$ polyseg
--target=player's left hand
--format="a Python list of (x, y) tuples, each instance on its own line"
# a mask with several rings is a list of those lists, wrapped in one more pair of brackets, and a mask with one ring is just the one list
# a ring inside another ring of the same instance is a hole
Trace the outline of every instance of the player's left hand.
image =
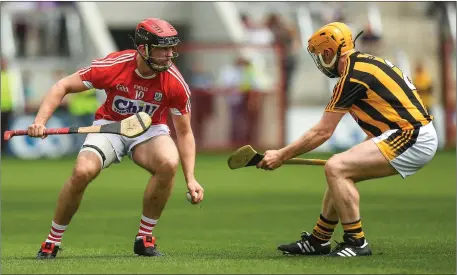
[(281, 153), (277, 150), (269, 150), (265, 152), (264, 157), (256, 166), (259, 168), (266, 170), (273, 170), (280, 167), (283, 163), (283, 161)]
[(204, 195), (204, 190), (202, 186), (194, 179), (193, 179), (188, 182), (187, 183), (187, 187), (192, 197), (192, 204), (196, 204), (200, 203), (203, 199)]

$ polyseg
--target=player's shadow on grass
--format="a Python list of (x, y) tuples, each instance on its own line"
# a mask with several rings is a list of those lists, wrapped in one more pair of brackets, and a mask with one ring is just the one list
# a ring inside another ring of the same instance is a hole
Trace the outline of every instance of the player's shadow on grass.
[(34, 260), (38, 262), (42, 261), (43, 262), (49, 262), (63, 260), (84, 259), (120, 259), (141, 258), (146, 258), (144, 257), (138, 256), (130, 254), (128, 255), (117, 255), (107, 254), (105, 255), (59, 255), (54, 259), (42, 259), (38, 260), (35, 256), (20, 256), (4, 258), (4, 259), (17, 260)]
[[(262, 253), (250, 251), (225, 251), (217, 252), (213, 251), (209, 252), (204, 252), (200, 251), (194, 255), (192, 255), (201, 259), (209, 260), (214, 259), (221, 259), (244, 260), (256, 260), (279, 259), (285, 256), (278, 253)], [(188, 257), (188, 255), (180, 254), (181, 257)]]
[[(175, 258), (180, 259), (187, 258), (192, 255), (177, 253), (173, 253), (158, 257), (146, 257), (129, 254), (123, 255), (114, 255), (110, 254), (102, 255), (60, 255), (55, 259), (43, 259), (39, 260), (32, 256), (25, 256), (9, 257), (6, 259), (15, 260), (33, 260), (39, 262), (49, 262), (71, 260), (79, 260), (86, 259), (84, 260), (97, 259), (107, 259), (111, 260), (116, 259), (120, 260), (123, 259), (148, 259), (167, 260)], [(264, 255), (260, 254), (243, 253), (239, 252), (235, 253), (216, 253), (200, 253), (194, 256), (201, 260), (203, 259), (207, 260), (218, 259), (247, 260), (286, 260), (291, 261), (298, 260), (302, 260), (306, 258), (312, 259), (321, 258), (326, 258), (330, 259), (330, 257), (316, 256), (311, 257), (301, 256), (288, 256), (280, 254), (281, 253)], [(377, 253), (381, 255), (383, 253)]]
[[(55, 259), (42, 259), (38, 260), (33, 256), (26, 256), (8, 257), (7, 259), (12, 260), (31, 260), (39, 262), (49, 262), (71, 260), (79, 260), (102, 259), (107, 259), (111, 260), (116, 259), (120, 260), (125, 259), (155, 259), (160, 260), (162, 259), (167, 260), (175, 258), (188, 258), (189, 255), (178, 254), (180, 255), (170, 254), (159, 257), (147, 257), (132, 255), (112, 255), (108, 254), (106, 255), (65, 255), (67, 256), (60, 255)], [(224, 254), (203, 255), (199, 254), (197, 258), (206, 260), (217, 259), (229, 259), (240, 260), (247, 259), (251, 260), (256, 259), (260, 260), (273, 259), (279, 259), (283, 257), (282, 255), (253, 255), (231, 254), (230, 255)]]
[[(69, 254), (65, 255), (58, 255), (56, 259), (57, 261), (62, 260), (89, 259), (136, 259), (148, 259), (155, 258), (159, 260), (162, 259), (184, 259), (189, 257), (208, 260), (217, 259), (249, 260), (272, 260), (279, 259), (277, 260), (285, 259), (290, 260), (308, 258), (302, 256), (287, 256), (277, 251), (253, 250), (216, 251), (205, 251), (199, 250), (192, 253), (181, 252), (177, 251), (171, 251), (160, 257), (148, 257), (138, 256), (130, 253), (122, 254), (99, 254), (73, 255)], [(13, 257), (7, 257), (7, 259), (16, 260), (22, 260), (51, 261), (55, 261), (52, 259), (45, 260), (47, 259), (38, 260), (33, 256), (17, 256)], [(313, 258), (315, 257), (308, 257)]]

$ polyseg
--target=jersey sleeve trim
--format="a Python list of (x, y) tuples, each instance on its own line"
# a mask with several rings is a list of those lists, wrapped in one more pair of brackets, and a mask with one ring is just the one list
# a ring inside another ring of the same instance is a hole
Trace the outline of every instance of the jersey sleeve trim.
[(89, 66), (82, 68), (79, 71), (79, 75), (84, 85), (89, 89), (90, 89), (94, 88), (92, 82), (88, 81), (87, 78), (86, 74), (91, 72), (91, 67)]
[(174, 115), (184, 115), (176, 108), (170, 108), (170, 112)]
[(94, 87), (92, 83), (89, 81), (85, 81), (84, 79), (83, 84), (89, 89), (93, 89)]
[(346, 113), (350, 111), (350, 109), (348, 108), (339, 108), (327, 109), (326, 107), (325, 111), (329, 112), (340, 113)]

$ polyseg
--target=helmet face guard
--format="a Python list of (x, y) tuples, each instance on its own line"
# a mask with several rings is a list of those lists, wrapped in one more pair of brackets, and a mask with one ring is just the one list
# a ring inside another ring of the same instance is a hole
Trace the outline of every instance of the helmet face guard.
[[(173, 59), (179, 56), (176, 50), (177, 46), (180, 42), (175, 29), (171, 25), (164, 21), (157, 19), (147, 19), (138, 24), (135, 34), (134, 45), (138, 52), (150, 69), (157, 72), (162, 72), (168, 70), (173, 64)], [(153, 52), (159, 48), (172, 48), (172, 56), (162, 57), (154, 57)], [(167, 64), (163, 64), (165, 60)]]
[(331, 78), (335, 78), (339, 77), (338, 69), (338, 61), (341, 55), (341, 44), (337, 52), (334, 56), (332, 60), (328, 64), (324, 62), (321, 51), (316, 53), (312, 47), (308, 47), (307, 49), (313, 60), (318, 69), (328, 77)]

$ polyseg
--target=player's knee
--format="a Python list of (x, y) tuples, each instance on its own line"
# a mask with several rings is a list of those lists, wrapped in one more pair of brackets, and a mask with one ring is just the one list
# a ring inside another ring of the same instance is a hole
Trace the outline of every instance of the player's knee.
[(157, 174), (172, 176), (174, 176), (177, 170), (177, 168), (179, 164), (179, 158), (177, 157), (168, 157), (163, 159), (162, 159), (155, 169)]
[(72, 178), (72, 182), (73, 184), (81, 187), (85, 187), (90, 182), (98, 175), (99, 171), (99, 170), (94, 163), (88, 162), (82, 163), (84, 162), (78, 162), (73, 169)]
[(325, 173), (327, 178), (333, 178), (344, 177), (344, 173), (345, 169), (343, 158), (338, 154), (336, 154), (327, 161), (325, 165)]

